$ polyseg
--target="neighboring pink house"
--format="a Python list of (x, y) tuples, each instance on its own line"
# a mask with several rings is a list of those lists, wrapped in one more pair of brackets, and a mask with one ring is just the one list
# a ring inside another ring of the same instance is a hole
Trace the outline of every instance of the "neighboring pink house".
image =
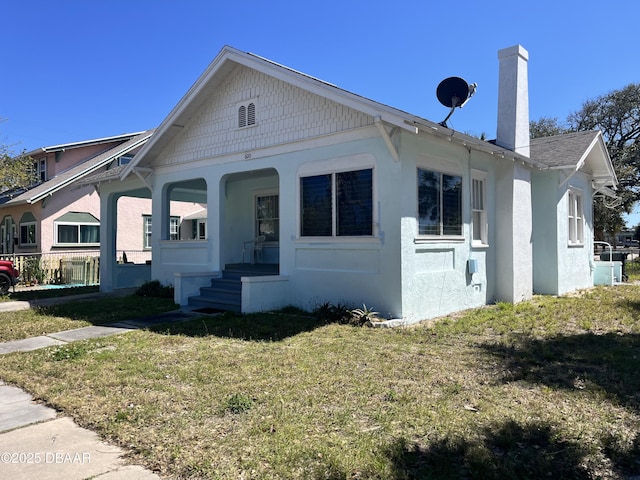
[[(99, 251), (100, 227), (100, 191), (95, 187), (82, 181), (88, 177), (109, 171), (127, 164), (152, 135), (153, 130), (39, 148), (25, 154), (33, 158), (39, 182), (27, 189), (3, 192), (0, 196), (0, 255), (14, 254), (19, 255), (61, 253)], [(123, 260), (142, 262), (150, 258), (151, 214), (151, 201), (145, 198), (123, 197), (118, 202), (117, 255)], [(180, 228), (183, 217), (203, 210), (200, 204), (184, 203), (172, 209), (174, 234), (181, 237)], [(191, 236), (191, 221), (183, 234)]]

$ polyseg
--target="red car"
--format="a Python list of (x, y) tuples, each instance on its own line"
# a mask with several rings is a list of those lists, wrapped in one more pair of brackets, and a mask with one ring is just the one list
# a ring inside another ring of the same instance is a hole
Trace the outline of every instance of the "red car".
[(11, 287), (18, 283), (19, 279), (19, 272), (14, 266), (13, 262), (9, 260), (0, 260), (0, 295), (3, 295), (7, 293), (10, 287)]

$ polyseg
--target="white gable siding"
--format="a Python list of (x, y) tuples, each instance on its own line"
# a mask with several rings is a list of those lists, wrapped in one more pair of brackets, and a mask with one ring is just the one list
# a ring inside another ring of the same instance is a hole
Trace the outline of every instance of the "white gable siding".
[[(154, 163), (159, 166), (178, 164), (208, 158), (249, 151), (362, 127), (373, 124), (373, 118), (327, 99), (307, 92), (282, 81), (245, 67), (238, 67), (227, 82), (222, 84), (215, 94), (205, 102), (192, 120)], [(256, 107), (256, 125), (238, 128), (238, 109), (241, 103), (253, 101)]]

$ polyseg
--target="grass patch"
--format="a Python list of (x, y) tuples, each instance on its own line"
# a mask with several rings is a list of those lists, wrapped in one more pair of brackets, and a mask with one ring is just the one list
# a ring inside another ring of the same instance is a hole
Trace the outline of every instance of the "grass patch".
[(4, 295), (0, 295), (0, 302), (19, 301), (27, 301), (48, 298), (54, 298), (91, 293), (99, 292), (99, 286), (85, 286), (81, 287), (77, 287), (45, 289), (22, 290), (14, 292), (9, 292)]
[(139, 297), (134, 295), (122, 297), (108, 297), (90, 300), (75, 301), (47, 307), (37, 307), (27, 310), (8, 312), (0, 312), (0, 342), (22, 339), (85, 326), (106, 324), (172, 310), (176, 308), (173, 300), (153, 297)]
[(402, 329), (373, 329), (326, 323), (298, 314), (229, 315), (197, 318), (192, 321), (59, 347), (0, 357), (0, 378), (18, 385), (130, 451), (130, 458), (170, 478), (264, 478), (453, 479), (626, 478), (640, 474), (640, 291), (638, 287), (597, 288), (577, 297), (541, 297), (516, 306), (500, 304), (441, 319), (432, 327), (420, 325)]

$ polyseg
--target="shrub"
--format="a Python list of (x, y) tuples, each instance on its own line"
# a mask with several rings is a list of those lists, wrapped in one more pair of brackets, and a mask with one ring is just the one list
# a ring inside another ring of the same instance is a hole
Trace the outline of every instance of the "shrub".
[(165, 286), (161, 284), (159, 280), (153, 280), (146, 283), (139, 287), (135, 292), (136, 295), (146, 297), (169, 298), (174, 298), (174, 290), (173, 286), (169, 285)]
[(329, 302), (324, 303), (320, 304), (313, 310), (313, 315), (321, 321), (327, 323), (337, 323), (346, 324), (350, 323), (351, 314), (349, 309), (343, 304), (334, 305)]

